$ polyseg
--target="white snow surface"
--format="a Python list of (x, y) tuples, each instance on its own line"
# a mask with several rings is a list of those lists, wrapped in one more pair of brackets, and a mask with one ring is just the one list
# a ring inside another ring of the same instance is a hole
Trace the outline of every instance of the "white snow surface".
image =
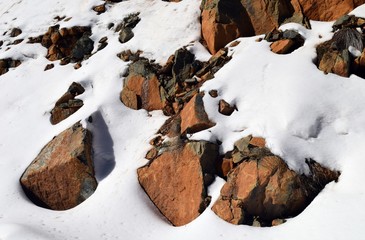
[[(257, 37), (239, 39), (240, 45), (229, 49), (233, 59), (221, 69), (212, 80), (205, 83), (201, 89), (207, 92), (212, 89), (219, 90), (219, 97), (214, 99), (205, 93), (204, 101), (207, 113), (217, 126), (191, 136), (191, 139), (222, 140), (221, 153), (231, 150), (236, 140), (249, 134), (266, 137), (268, 148), (285, 159), (290, 167), (299, 172), (307, 173), (305, 158), (311, 158), (332, 169), (340, 170), (342, 174), (338, 183), (330, 183), (300, 215), (277, 227), (265, 228), (232, 225), (218, 218), (208, 207), (201, 216), (186, 226), (172, 227), (161, 215), (138, 184), (136, 169), (147, 163), (144, 156), (149, 147), (148, 142), (166, 119), (160, 110), (150, 113), (128, 109), (118, 100), (127, 64), (118, 59), (116, 54), (127, 49), (144, 51), (143, 55), (161, 64), (180, 47), (187, 46), (202, 60), (207, 60), (210, 55), (199, 42), (201, 27), (199, 21), (200, 12), (198, 0), (184, 0), (179, 3), (171, 3), (158, 0), (131, 0), (109, 5), (106, 13), (98, 15), (90, 9), (104, 1), (86, 0), (77, 1), (63, 0), (51, 1), (1, 0), (0, 5), (0, 40), (5, 41), (0, 51), (0, 59), (10, 57), (23, 60), (21, 65), (0, 77), (0, 195), (0, 240), (33, 239), (105, 239), (157, 240), (216, 239), (306, 239), (363, 239), (365, 235), (365, 173), (365, 150), (363, 142), (365, 138), (365, 80), (353, 75), (349, 79), (319, 71), (313, 63), (316, 45), (331, 38), (331, 23), (312, 22), (312, 31), (295, 24), (287, 24), (281, 29), (296, 29), (306, 38), (305, 45), (289, 55), (272, 54), (267, 41), (256, 42)], [(79, 120), (94, 133), (94, 143), (96, 174), (99, 184), (95, 193), (80, 205), (67, 211), (53, 211), (35, 206), (24, 194), (19, 183), (20, 176), (46, 143), (59, 133)], [(44, 67), (50, 63), (45, 57), (47, 51), (39, 44), (27, 44), (26, 40), (17, 45), (5, 46), (11, 40), (8, 31), (14, 27), (22, 28), (23, 33), (14, 39), (34, 37), (46, 32), (48, 27), (57, 23), (62, 27), (81, 25), (91, 25), (96, 48), (99, 38), (107, 35), (109, 45), (85, 61), (80, 69), (74, 70), (73, 65), (60, 66), (57, 61), (53, 70), (44, 71)], [(82, 84), (87, 91), (78, 97), (84, 101), (84, 106), (69, 118), (54, 126), (49, 123), (50, 111), (57, 100), (74, 81)], [(114, 29), (108, 30), (107, 25), (112, 22), (118, 24), (126, 15), (140, 11), (141, 22), (134, 28), (135, 38), (124, 44), (120, 43)], [(221, 98), (234, 105), (239, 109), (230, 116), (218, 114), (218, 102)], [(224, 180), (217, 178), (209, 190), (213, 203), (217, 199)], [(365, 16), (365, 5), (353, 11), (360, 16)], [(73, 17), (68, 21), (56, 22), (55, 16)], [(94, 120), (92, 124), (85, 121), (91, 114)]]

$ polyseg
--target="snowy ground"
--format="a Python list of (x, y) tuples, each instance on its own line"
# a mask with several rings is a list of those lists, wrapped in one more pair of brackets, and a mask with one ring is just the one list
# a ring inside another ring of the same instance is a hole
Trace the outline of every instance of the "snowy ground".
[[(365, 150), (363, 143), (365, 136), (365, 80), (355, 76), (348, 79), (331, 74), (325, 75), (312, 63), (315, 56), (315, 45), (330, 38), (331, 23), (312, 22), (313, 30), (307, 30), (293, 23), (284, 27), (297, 29), (306, 39), (305, 46), (288, 55), (277, 55), (271, 52), (267, 41), (255, 42), (258, 37), (240, 39), (241, 43), (232, 50), (233, 59), (216, 74), (216, 78), (204, 84), (203, 90), (218, 89), (221, 97), (228, 102), (236, 104), (238, 111), (229, 117), (218, 114), (217, 101), (206, 94), (204, 100), (209, 117), (218, 124), (212, 129), (193, 135), (193, 139), (218, 139), (223, 142), (222, 151), (230, 150), (234, 141), (245, 135), (252, 134), (265, 137), (270, 148), (285, 159), (291, 168), (305, 173), (304, 158), (310, 157), (327, 166), (342, 172), (339, 182), (329, 184), (302, 214), (277, 227), (263, 228), (231, 225), (218, 218), (209, 208), (196, 220), (183, 227), (172, 227), (161, 216), (140, 187), (137, 180), (136, 169), (146, 163), (144, 156), (148, 148), (148, 142), (166, 118), (159, 111), (153, 112), (151, 117), (145, 110), (136, 111), (128, 109), (119, 101), (119, 93), (122, 87), (122, 75), (127, 65), (115, 56), (124, 49), (143, 50), (144, 55), (162, 64), (176, 49), (189, 44), (198, 57), (205, 60), (209, 55), (198, 42), (200, 35), (199, 11), (200, 0), (185, 0), (179, 3), (170, 3), (159, 0), (132, 0), (109, 6), (107, 12), (98, 16), (90, 8), (104, 2), (97, 0), (70, 1), (66, 0), (51, 1), (1, 0), (0, 5), (0, 34), (17, 26), (24, 31), (17, 39), (40, 35), (56, 22), (55, 16), (73, 17), (70, 21), (58, 23), (63, 27), (91, 24), (96, 47), (100, 37), (107, 36), (109, 45), (86, 61), (79, 70), (74, 70), (72, 65), (60, 66), (57, 62), (54, 69), (44, 72), (44, 67), (50, 62), (45, 58), (46, 50), (39, 44), (28, 44), (24, 41), (6, 51), (4, 45), (0, 51), (0, 59), (10, 57), (24, 61), (19, 67), (0, 77), (0, 194), (0, 239), (129, 239), (133, 240), (226, 239), (362, 239), (365, 234), (365, 190), (362, 184), (365, 180)], [(76, 208), (65, 211), (52, 211), (35, 206), (24, 194), (19, 183), (20, 176), (44, 145), (56, 135), (80, 119), (94, 133), (95, 163), (99, 186), (92, 196)], [(56, 126), (49, 124), (50, 111), (55, 103), (73, 81), (81, 83), (87, 91), (79, 97), (84, 101), (84, 105), (79, 111)], [(140, 12), (141, 21), (134, 29), (135, 37), (125, 44), (119, 44), (117, 33), (106, 28), (110, 22), (119, 23), (127, 14)], [(218, 178), (209, 190), (214, 202), (224, 181)], [(356, 9), (358, 15), (365, 16), (365, 6)], [(95, 119), (91, 125), (85, 121), (91, 114)], [(0, 40), (9, 40), (9, 34), (0, 36)]]

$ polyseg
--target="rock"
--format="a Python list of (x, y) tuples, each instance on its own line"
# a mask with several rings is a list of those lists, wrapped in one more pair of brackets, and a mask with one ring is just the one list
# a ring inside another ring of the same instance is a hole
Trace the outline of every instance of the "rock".
[(271, 51), (278, 54), (287, 54), (293, 51), (292, 49), (294, 45), (295, 44), (293, 40), (289, 39), (282, 39), (284, 40), (279, 40), (274, 42), (270, 45)]
[(330, 0), (332, 1), (324, 0), (316, 0), (318, 1), (310, 0), (312, 1), (304, 0), (297, 0), (303, 13), (311, 20), (324, 21), (331, 21), (335, 20), (344, 15), (348, 13), (355, 8), (365, 3), (365, 0)]
[(73, 82), (66, 93), (55, 103), (55, 107), (52, 109), (51, 114), (50, 122), (54, 125), (58, 123), (67, 118), (80, 109), (83, 105), (83, 101), (78, 99), (75, 99), (75, 97), (83, 93), (86, 90), (78, 83)]
[(129, 61), (134, 61), (132, 62), (138, 61), (140, 57), (141, 51), (138, 51), (134, 53), (132, 51), (128, 50), (124, 51), (123, 51), (120, 53), (116, 55), (122, 60), (126, 62)]
[(216, 173), (214, 167), (218, 154), (218, 146), (212, 143), (200, 141), (201, 142), (189, 142), (173, 150), (164, 152), (148, 165), (137, 170), (139, 182), (151, 200), (163, 215), (175, 226), (180, 226), (185, 225), (197, 218), (205, 209), (209, 205), (210, 199), (207, 194), (207, 187), (204, 181), (204, 175)]
[(77, 206), (93, 194), (97, 186), (97, 182), (94, 176), (92, 153), (91, 133), (86, 129), (84, 129), (80, 123), (76, 123), (71, 127), (61, 133), (50, 141), (41, 151), (35, 159), (24, 172), (20, 179), (20, 182), (26, 194), (32, 201), (38, 205), (55, 210), (66, 210)]
[(21, 61), (20, 60), (16, 60), (9, 58), (5, 58), (7, 59), (0, 59), (0, 75), (2, 75), (8, 72), (10, 68), (14, 68), (18, 67), (21, 63)]
[(50, 70), (50, 69), (54, 68), (54, 64), (47, 64), (44, 70), (45, 71)]
[(144, 109), (148, 111), (159, 110), (163, 109), (164, 105), (160, 95), (160, 84), (158, 79), (152, 67), (147, 60), (142, 59), (135, 62), (131, 63), (128, 69), (128, 76), (125, 78), (124, 85), (120, 98), (123, 103), (128, 107), (135, 109)]
[(255, 33), (251, 23), (251, 21), (245, 8), (244, 8), (239, 0), (203, 0), (201, 4), (202, 14), (202, 35), (207, 44), (209, 50), (213, 55), (220, 49), (233, 40), (239, 37), (246, 36), (253, 36)]
[(18, 28), (13, 28), (10, 33), (10, 37), (15, 37), (19, 36), (22, 32), (22, 30)]
[(84, 59), (86, 55), (90, 55), (94, 47), (94, 41), (90, 39), (88, 35), (86, 34), (84, 34), (76, 43), (71, 53), (71, 58), (75, 61), (79, 61)]
[(219, 97), (218, 96), (218, 91), (213, 89), (214, 90), (210, 90), (209, 93), (209, 95), (213, 98)]
[(181, 118), (181, 133), (195, 133), (209, 128), (214, 126), (215, 124), (210, 121), (204, 109), (203, 94), (199, 93), (200, 94), (197, 94), (187, 103), (183, 109), (180, 114)]
[(129, 40), (133, 38), (134, 34), (131, 28), (127, 27), (126, 27), (122, 29), (119, 35), (119, 40), (121, 43), (125, 43), (129, 41)]
[(334, 50), (324, 53), (319, 63), (319, 69), (323, 71), (323, 72), (327, 74), (329, 73), (333, 73), (343, 77), (349, 77), (350, 75), (350, 56), (348, 51), (344, 50), (340, 52), (335, 50)]
[(236, 167), (228, 173), (227, 182), (221, 190), (221, 195), (212, 208), (217, 215), (226, 221), (235, 224), (242, 224), (253, 225), (256, 220), (262, 226), (271, 226), (274, 219), (281, 219), (295, 216), (304, 210), (313, 199), (324, 187), (327, 183), (338, 179), (339, 173), (324, 168), (312, 160), (306, 161), (312, 174), (307, 176), (298, 174), (288, 168), (285, 162), (279, 157), (272, 154), (268, 149), (264, 147), (265, 140), (261, 138), (253, 138), (250, 136), (241, 140), (236, 143), (234, 152), (239, 151), (245, 159)]
[(96, 12), (97, 12), (98, 15), (104, 13), (106, 10), (105, 4), (101, 4), (101, 5), (94, 6), (92, 9)]
[(41, 45), (48, 49), (47, 55), (47, 59), (51, 61), (60, 60), (65, 58), (71, 60), (69, 61), (63, 61), (64, 64), (68, 64), (72, 59), (73, 62), (81, 60), (87, 55), (89, 55), (93, 49), (93, 41), (89, 37), (91, 34), (91, 27), (76, 26), (69, 28), (65, 28), (59, 29), (59, 25), (54, 25), (56, 26), (49, 27), (48, 31), (44, 35), (34, 38), (30, 38), (29, 41), (31, 43), (38, 43), (40, 39)]
[(219, 113), (224, 114), (222, 115), (230, 116), (233, 112), (235, 110), (235, 106), (232, 106), (224, 100), (222, 98), (219, 102)]

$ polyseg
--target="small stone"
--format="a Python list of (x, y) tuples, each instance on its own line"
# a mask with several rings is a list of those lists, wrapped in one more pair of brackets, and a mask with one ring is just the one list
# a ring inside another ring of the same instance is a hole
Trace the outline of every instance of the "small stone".
[(222, 115), (230, 116), (233, 112), (235, 109), (235, 107), (230, 105), (230, 104), (225, 101), (226, 100), (221, 99), (219, 102), (219, 113), (224, 114)]
[(158, 152), (156, 148), (151, 148), (153, 149), (150, 149), (147, 153), (145, 157), (146, 159), (151, 160), (155, 159), (158, 155)]
[(82, 67), (82, 64), (79, 62), (77, 62), (74, 66), (75, 71), (76, 70)]
[(209, 94), (212, 98), (214, 98), (218, 97), (218, 91), (216, 90), (211, 90), (210, 89)]
[(101, 5), (94, 6), (92, 9), (96, 12), (97, 12), (98, 15), (104, 13), (106, 10), (105, 4), (101, 4)]
[(47, 64), (44, 70), (45, 71), (52, 69), (54, 66), (54, 64)]
[(99, 41), (99, 43), (102, 43), (107, 42), (108, 38), (109, 37), (104, 36), (106, 37), (102, 37)]
[(271, 222), (272, 226), (277, 226), (282, 224), (286, 222), (286, 220), (284, 219), (276, 219), (272, 220), (272, 224)]
[(274, 42), (270, 45), (271, 51), (278, 54), (287, 54), (293, 51), (293, 47), (295, 44), (295, 42), (293, 40), (289, 39), (283, 39)]
[(22, 32), (22, 30), (18, 28), (13, 28), (10, 33), (10, 37), (15, 37), (19, 36)]
[(127, 42), (134, 37), (134, 32), (133, 34), (132, 28), (127, 27), (122, 29), (119, 35), (119, 40), (121, 43), (125, 43)]

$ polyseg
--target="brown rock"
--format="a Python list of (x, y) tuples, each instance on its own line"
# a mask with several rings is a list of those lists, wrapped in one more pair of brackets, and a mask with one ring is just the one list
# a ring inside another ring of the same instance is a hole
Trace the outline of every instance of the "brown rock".
[(292, 52), (292, 48), (295, 44), (295, 42), (293, 40), (289, 39), (284, 39), (277, 41), (273, 42), (270, 46), (272, 52), (279, 54), (287, 54), (291, 52)]
[(348, 13), (355, 8), (365, 3), (365, 0), (329, 0), (331, 1), (325, 0), (294, 0), (298, 1), (303, 12), (308, 18), (312, 20), (325, 21), (332, 21)]
[(341, 52), (335, 50), (331, 50), (325, 53), (324, 53), (319, 63), (319, 69), (323, 71), (325, 73), (332, 73), (345, 77), (349, 77), (350, 73), (350, 63), (349, 54), (347, 50), (345, 50)]
[(13, 28), (10, 33), (10, 37), (15, 37), (19, 36), (22, 32), (22, 30), (18, 28)]
[(16, 60), (9, 58), (5, 58), (7, 59), (0, 59), (0, 75), (2, 75), (8, 72), (10, 68), (14, 68), (18, 67), (21, 63), (21, 61), (20, 60)]
[(305, 209), (305, 208), (324, 187), (330, 181), (337, 180), (339, 173), (324, 168), (312, 160), (306, 161), (312, 173), (308, 176), (300, 175), (289, 169), (285, 162), (277, 156), (274, 156), (268, 149), (264, 147), (265, 141), (263, 138), (251, 137), (250, 136), (236, 142), (234, 153), (240, 153), (246, 159), (235, 168), (229, 172), (226, 183), (221, 190), (221, 195), (212, 208), (215, 213), (223, 219), (234, 224), (258, 224), (261, 226), (271, 226), (273, 220), (286, 218), (295, 216)]
[(209, 94), (212, 98), (214, 98), (218, 97), (218, 91), (216, 90), (211, 90), (210, 89)]
[(54, 68), (54, 64), (47, 64), (44, 70), (45, 71), (50, 70), (50, 69)]
[(75, 99), (75, 97), (83, 93), (86, 90), (78, 83), (73, 82), (75, 83), (72, 83), (67, 92), (55, 103), (55, 107), (52, 109), (51, 114), (50, 122), (54, 125), (60, 122), (70, 116), (77, 111), (83, 106), (83, 101), (78, 99)]
[(83, 128), (80, 123), (76, 123), (75, 125), (59, 134), (44, 147), (36, 158), (24, 172), (20, 180), (23, 189), (33, 202), (41, 206), (55, 210), (64, 210), (72, 208), (76, 206), (93, 194), (97, 186), (97, 182), (95, 178), (93, 169), (91, 135), (89, 131)]
[(145, 157), (146, 159), (151, 160), (155, 159), (158, 155), (158, 150), (155, 148), (151, 148), (153, 149), (150, 149), (147, 153)]
[(187, 103), (183, 109), (180, 114), (181, 118), (181, 133), (195, 133), (209, 128), (214, 126), (215, 124), (210, 121), (204, 109), (203, 96), (200, 92), (199, 94), (197, 94)]
[(225, 101), (226, 100), (221, 99), (219, 102), (219, 113), (224, 114), (222, 115), (230, 116), (233, 112), (235, 109), (235, 107), (230, 105), (230, 104)]
[(98, 15), (104, 13), (106, 10), (105, 4), (101, 4), (101, 5), (94, 6), (92, 9), (96, 12), (97, 12)]
[(123, 89), (120, 94), (120, 99), (126, 107), (136, 110), (140, 109), (141, 103), (141, 101), (137, 94), (133, 91), (128, 89), (129, 88), (123, 88)]
[(199, 216), (205, 209), (209, 203), (209, 198), (207, 194), (203, 176), (207, 173), (214, 173), (214, 169), (210, 167), (215, 165), (216, 158), (218, 154), (218, 147), (212, 143), (204, 142), (190, 142), (177, 149), (165, 152), (154, 160), (148, 165), (138, 169), (138, 179), (141, 185), (152, 201), (164, 216), (175, 226), (181, 226), (189, 223)]

